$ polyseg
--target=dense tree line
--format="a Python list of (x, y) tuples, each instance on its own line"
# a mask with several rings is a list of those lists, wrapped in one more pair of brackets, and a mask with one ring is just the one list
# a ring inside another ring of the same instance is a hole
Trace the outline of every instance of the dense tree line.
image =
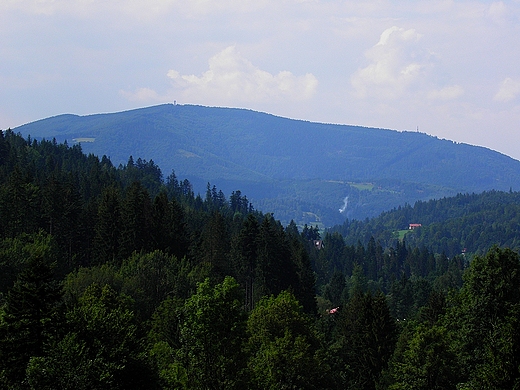
[(493, 245), (506, 246), (516, 250), (520, 249), (518, 238), (520, 233), (520, 192), (487, 191), (479, 194), (459, 194), (453, 197), (416, 202), (414, 206), (406, 205), (381, 214), (380, 216), (362, 221), (348, 220), (341, 225), (335, 226), (331, 231), (340, 233), (349, 244), (354, 244), (359, 240), (366, 245), (372, 236), (384, 246), (395, 246), (398, 239), (396, 231), (408, 229), (410, 223), (420, 223), (422, 227), (406, 234), (406, 240), (411, 246), (425, 247), (436, 253), (444, 253), (450, 257), (460, 254), (464, 252), (482, 255)]
[(129, 158), (128, 163), (115, 168), (108, 158), (82, 154), (80, 146), (26, 139), (8, 130), (0, 135), (0, 388), (13, 389), (142, 389), (222, 389), (387, 389), (514, 388), (519, 386), (520, 259), (516, 252), (496, 247), (471, 261), (463, 256), (449, 257), (399, 240), (388, 246), (375, 237), (351, 245), (338, 231), (322, 235), (316, 227), (284, 226), (271, 215), (258, 212), (238, 189), (228, 197), (209, 183), (205, 196), (195, 195), (188, 180), (179, 180), (173, 171), (165, 180), (155, 162)]

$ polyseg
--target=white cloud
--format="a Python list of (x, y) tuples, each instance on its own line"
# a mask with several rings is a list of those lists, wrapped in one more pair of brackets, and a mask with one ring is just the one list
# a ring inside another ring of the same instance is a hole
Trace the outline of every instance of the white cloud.
[(309, 99), (314, 95), (318, 82), (315, 76), (309, 73), (302, 76), (296, 76), (288, 71), (282, 71), (275, 75), (260, 69), (254, 65), (248, 60), (240, 55), (235, 46), (230, 46), (209, 59), (209, 69), (200, 76), (192, 75), (181, 75), (177, 70), (170, 70), (167, 75), (174, 81), (176, 88), (180, 90), (185, 100), (192, 100), (217, 104), (227, 104), (241, 102), (264, 102), (276, 100), (289, 100), (296, 101)]
[(509, 77), (502, 81), (502, 82), (497, 93), (494, 95), (494, 100), (503, 102), (507, 102), (512, 100), (516, 98), (520, 93), (520, 79), (513, 79)]
[[(0, 128), (64, 112), (85, 113), (113, 111), (169, 101), (210, 105), (238, 106), (301, 119), (413, 130), (418, 126), (428, 133), (510, 150), (519, 159), (520, 152), (513, 147), (520, 141), (520, 134), (515, 133), (520, 115), (520, 76), (517, 69), (520, 56), (520, 0), (431, 0), (427, 1), (365, 0), (109, 0), (0, 0), (0, 52), (4, 54), (0, 69)], [(497, 136), (497, 123), (501, 123), (502, 136)]]
[(464, 89), (459, 85), (452, 85), (454, 86), (449, 86), (436, 90), (430, 91), (428, 94), (428, 98), (435, 100), (452, 100), (458, 98), (464, 94)]
[(380, 39), (376, 46), (393, 45), (399, 44), (398, 41), (418, 41), (422, 35), (417, 33), (414, 29), (410, 29), (406, 30), (404, 28), (400, 28), (396, 26), (387, 29), (381, 34)]
[(505, 17), (507, 17), (507, 8), (503, 2), (501, 1), (497, 1), (499, 2), (493, 2), (489, 7), (488, 12), (493, 21), (498, 22), (502, 22)]
[(155, 91), (149, 88), (139, 88), (133, 92), (126, 91), (124, 90), (120, 90), (120, 95), (130, 101), (137, 102), (143, 102), (147, 103), (154, 102), (162, 102), (170, 99), (166, 97), (162, 97)]
[(381, 35), (378, 43), (365, 53), (365, 57), (369, 60), (369, 64), (352, 75), (351, 80), (352, 85), (356, 91), (358, 97), (363, 97), (373, 96), (381, 98), (394, 98), (399, 96), (413, 83), (421, 76), (429, 65), (425, 57), (424, 51), (417, 47), (416, 43), (420, 40), (421, 36), (413, 29), (405, 29), (394, 26), (385, 30)]

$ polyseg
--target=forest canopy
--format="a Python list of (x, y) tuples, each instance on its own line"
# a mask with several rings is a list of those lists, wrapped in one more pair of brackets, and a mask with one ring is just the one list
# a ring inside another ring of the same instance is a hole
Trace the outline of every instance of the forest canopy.
[[(520, 257), (515, 250), (494, 244), (482, 235), (474, 255), (466, 252), (439, 252), (434, 244), (447, 230), (433, 228), (442, 220), (427, 219), (426, 215), (449, 215), (455, 218), (494, 218), (500, 211), (514, 217), (517, 193), (488, 192), (482, 195), (464, 195), (438, 202), (403, 208), (409, 215), (400, 222), (417, 221), (422, 214), (422, 228), (437, 238), (421, 241), (420, 229), (399, 238), (381, 239), (396, 218), (384, 213), (386, 226), (377, 231), (375, 221), (354, 222), (326, 233), (314, 226), (284, 225), (270, 214), (255, 209), (245, 194), (236, 188), (229, 196), (208, 182), (205, 194), (195, 194), (189, 180), (178, 178), (173, 170), (165, 179), (157, 163), (129, 156), (127, 163), (115, 167), (109, 158), (83, 154), (81, 146), (27, 138), (8, 130), (0, 133), (0, 385), (1, 389), (213, 389), (217, 388), (284, 389), (508, 389), (520, 387)], [(470, 199), (481, 203), (473, 210)], [(512, 224), (511, 239), (517, 234)]]

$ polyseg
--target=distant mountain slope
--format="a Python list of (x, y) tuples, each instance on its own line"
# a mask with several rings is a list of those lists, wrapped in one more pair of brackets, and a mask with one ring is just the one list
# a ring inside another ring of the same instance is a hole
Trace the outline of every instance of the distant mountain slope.
[[(37, 138), (53, 138), (70, 143), (75, 139), (94, 142), (82, 142), (83, 152), (109, 156), (114, 164), (125, 163), (130, 155), (154, 161), (167, 176), (173, 168), (179, 178), (187, 177), (203, 191), (207, 181), (228, 192), (239, 189), (254, 201), (255, 206), (267, 212), (272, 211), (282, 220), (294, 219), (301, 222), (323, 221), (327, 225), (341, 222), (345, 217), (362, 218), (406, 202), (470, 191), (478, 192), (491, 189), (507, 190), (520, 184), (520, 162), (485, 148), (456, 143), (423, 134), (352, 126), (315, 123), (288, 119), (249, 110), (167, 104), (117, 113), (84, 116), (62, 115), (41, 120), (18, 127), (15, 131)], [(338, 210), (348, 195), (347, 210), (341, 215)]]
[[(520, 250), (520, 192), (487, 191), (479, 194), (459, 194), (455, 196), (423, 202), (416, 202), (414, 206), (407, 205), (383, 213), (377, 217), (364, 221), (347, 221), (343, 224), (332, 228), (331, 232), (337, 231), (345, 238), (347, 243), (353, 245), (360, 241), (365, 245), (372, 237), (383, 245), (395, 245), (397, 238), (397, 232), (401, 230), (401, 239), (405, 231), (404, 240), (413, 247), (425, 247), (436, 253), (444, 253), (450, 257), (466, 252), (484, 255), (492, 245), (498, 245), (516, 250)], [(410, 223), (422, 225), (412, 230), (408, 230)]]

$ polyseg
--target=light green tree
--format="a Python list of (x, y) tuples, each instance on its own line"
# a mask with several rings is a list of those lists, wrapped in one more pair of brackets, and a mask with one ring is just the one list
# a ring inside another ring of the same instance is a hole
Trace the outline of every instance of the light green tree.
[(458, 373), (456, 356), (451, 348), (449, 335), (444, 327), (436, 325), (431, 326), (425, 325), (419, 325), (416, 329), (403, 354), (402, 362), (395, 363), (393, 370), (393, 375), (396, 381), (393, 385), (388, 388), (391, 390), (442, 390), (456, 389)]
[(244, 349), (244, 344), (246, 340), (246, 315), (243, 308), (242, 293), (237, 282), (233, 278), (228, 276), (219, 284), (212, 287), (208, 278), (198, 285), (197, 292), (185, 302), (180, 329), (180, 347), (178, 351), (178, 359), (186, 371), (188, 389), (241, 389), (246, 388), (246, 361)]
[(511, 250), (493, 246), (485, 256), (475, 256), (464, 276), (464, 283), (459, 295), (452, 298), (445, 322), (452, 335), (461, 366), (461, 381), (470, 388), (479, 389), (507, 389), (520, 388), (520, 300), (520, 256)]
[(248, 329), (249, 335), (248, 350), (250, 354), (249, 367), (252, 377), (252, 388), (277, 390), (284, 389), (315, 389), (328, 388), (327, 374), (329, 370), (326, 364), (317, 333), (313, 330), (309, 317), (304, 313), (301, 306), (292, 294), (284, 290), (277, 296), (264, 297), (251, 313), (248, 322)]

